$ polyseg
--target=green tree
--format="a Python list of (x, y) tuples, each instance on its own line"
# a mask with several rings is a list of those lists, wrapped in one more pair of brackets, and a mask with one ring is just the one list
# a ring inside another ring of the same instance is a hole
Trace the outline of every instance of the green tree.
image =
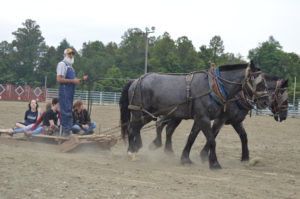
[(122, 35), (122, 40), (120, 44), (117, 56), (117, 66), (119, 67), (122, 72), (124, 77), (127, 77), (136, 78), (143, 74), (144, 74), (145, 48), (145, 39), (146, 39), (145, 35), (140, 29), (136, 28), (132, 29), (130, 29), (124, 33), (123, 37)]
[(276, 75), (280, 77), (288, 77), (287, 68), (287, 62), (288, 58), (286, 54), (282, 51), (282, 47), (279, 42), (275, 40), (271, 35), (268, 40), (260, 44), (257, 48), (253, 49), (252, 48), (249, 52), (248, 58), (255, 61), (259, 63), (260, 67), (263, 72), (270, 73), (274, 75)]
[(209, 48), (213, 49), (212, 50), (212, 55), (213, 60), (212, 60), (217, 66), (218, 62), (217, 64), (218, 59), (217, 61), (218, 56), (220, 56), (224, 51), (224, 47), (223, 42), (220, 36), (215, 36), (210, 40), (209, 44)]
[(127, 81), (128, 80), (122, 80), (122, 74), (119, 68), (115, 66), (113, 66), (109, 69), (108, 69), (107, 73), (105, 76), (105, 80), (100, 81), (100, 83), (98, 83), (98, 87), (102, 87), (103, 88), (102, 90), (109, 92), (121, 92), (123, 87)]
[(0, 43), (0, 83), (14, 83), (16, 79), (16, 73), (13, 71), (11, 66), (15, 65), (16, 61), (13, 56), (12, 53), (12, 46), (6, 41), (4, 41)]
[(53, 88), (57, 86), (55, 85), (58, 85), (56, 81), (56, 69), (58, 62), (58, 61), (62, 56), (62, 55), (59, 57), (57, 52), (55, 48), (54, 47), (50, 47), (47, 51), (45, 55), (41, 60), (40, 66), (38, 67), (36, 71), (37, 75), (37, 78), (39, 82), (44, 82), (45, 78), (47, 78), (47, 87)]
[(149, 61), (149, 71), (154, 72), (174, 73), (182, 71), (180, 67), (180, 59), (177, 52), (177, 48), (175, 44), (174, 40), (171, 39), (170, 35), (166, 32), (161, 36), (159, 36), (157, 40), (154, 43), (154, 47), (148, 52), (150, 52)]
[(204, 65), (203, 65), (204, 67), (202, 68), (207, 69), (210, 67), (210, 64), (208, 63), (212, 62), (213, 58), (213, 51), (212, 49), (207, 47), (206, 45), (201, 45), (203, 46), (200, 46), (198, 54), (199, 57), (202, 61)]
[(40, 30), (40, 26), (36, 24), (36, 22), (28, 18), (23, 24), (22, 22), (23, 27), (12, 33), (15, 37), (12, 43), (13, 49), (13, 55), (17, 61), (13, 67), (14, 72), (16, 73), (16, 77), (19, 81), (31, 84), (31, 85), (40, 84), (36, 79), (37, 77), (35, 71), (40, 65), (41, 59), (45, 54), (47, 50), (47, 47), (45, 43)]
[(287, 70), (291, 77), (290, 77), (292, 80), (295, 75), (299, 80), (300, 78), (300, 56), (294, 53), (287, 53), (287, 56), (289, 61), (287, 65)]
[(219, 66), (223, 65), (234, 64), (246, 63), (246, 61), (242, 59), (242, 56), (241, 55), (237, 55), (237, 57), (232, 53), (222, 53), (224, 54), (220, 54), (222, 55), (218, 57), (218, 64)]
[(203, 61), (199, 58), (197, 53), (193, 45), (191, 40), (190, 40), (185, 36), (178, 38), (176, 42), (177, 46), (178, 58), (179, 56), (180, 62), (180, 68), (182, 70), (177, 72), (189, 73), (188, 72), (203, 70), (204, 65)]
[(118, 46), (117, 44), (113, 42), (109, 42), (105, 47), (106, 48), (106, 52), (110, 55), (116, 58), (116, 56), (118, 52)]
[(80, 77), (84, 75), (88, 75), (89, 77), (88, 82), (88, 86), (94, 87), (96, 87), (100, 85), (96, 83), (104, 78), (108, 70), (113, 67), (116, 63), (115, 58), (113, 55), (115, 52), (112, 51), (113, 49), (110, 43), (108, 48), (106, 48), (102, 42), (98, 41), (93, 41), (95, 42), (84, 43), (83, 46), (81, 53), (82, 54), (79, 66), (76, 70), (77, 72), (78, 70), (78, 76)]

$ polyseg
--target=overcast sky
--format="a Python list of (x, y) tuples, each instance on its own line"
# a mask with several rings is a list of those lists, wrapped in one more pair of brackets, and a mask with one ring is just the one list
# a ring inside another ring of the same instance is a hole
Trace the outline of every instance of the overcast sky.
[(284, 51), (300, 54), (300, 0), (294, 0), (183, 0), (151, 0), (147, 1), (141, 0), (74, 0), (70, 1), (56, 0), (1, 0), (0, 25), (1, 25), (0, 40), (10, 42), (15, 39), (11, 33), (22, 27), (22, 23), (27, 19), (31, 19), (37, 22), (47, 45), (57, 47), (64, 38), (79, 51), (82, 47), (83, 42), (100, 40), (105, 44), (112, 41), (120, 44), (121, 36), (130, 28), (139, 28), (143, 30), (147, 27), (155, 26), (156, 30), (150, 35), (159, 36), (167, 31), (174, 40), (182, 36), (187, 36), (192, 42), (198, 52), (200, 45), (208, 45), (211, 38), (216, 35), (221, 36), (225, 47), (225, 52), (239, 53), (246, 58), (248, 51), (256, 47), (262, 42), (266, 41), (271, 34), (283, 47)]

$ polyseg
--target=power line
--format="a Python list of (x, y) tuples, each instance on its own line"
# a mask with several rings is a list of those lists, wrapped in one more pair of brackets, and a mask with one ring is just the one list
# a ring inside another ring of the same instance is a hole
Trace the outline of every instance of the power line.
[(135, 80), (135, 79), (121, 78), (97, 78), (96, 81), (101, 80), (127, 80), (125, 81)]

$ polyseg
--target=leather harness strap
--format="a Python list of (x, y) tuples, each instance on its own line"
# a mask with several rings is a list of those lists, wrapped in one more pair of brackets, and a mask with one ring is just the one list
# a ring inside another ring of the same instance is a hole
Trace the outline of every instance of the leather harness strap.
[[(139, 78), (134, 88), (133, 94), (131, 97), (130, 104), (129, 102), (128, 109), (136, 111), (140, 111), (144, 112), (152, 117), (153, 120), (157, 120), (157, 118), (156, 116), (145, 109), (143, 107), (142, 102), (141, 83), (142, 79), (147, 75), (150, 73), (147, 73)], [(186, 100), (184, 103), (180, 103), (173, 107), (172, 108), (168, 113), (167, 115), (169, 115), (176, 111), (177, 107), (182, 104), (187, 103), (189, 108), (188, 111), (189, 116), (192, 117), (192, 102), (193, 98), (191, 96), (191, 83), (193, 79), (194, 73), (190, 73), (185, 77), (186, 83)], [(135, 92), (138, 86), (139, 84), (140, 90), (140, 95), (141, 105), (133, 105), (132, 102), (134, 97), (136, 93)]]
[[(274, 114), (288, 109), (288, 105), (283, 105), (284, 102), (288, 100), (288, 95), (287, 88), (280, 88), (280, 86), (282, 83), (281, 79), (276, 82), (276, 86), (275, 88), (274, 95), (273, 93), (275, 100), (276, 104), (277, 105), (272, 108), (272, 111)], [(280, 93), (280, 90), (283, 90), (283, 93)]]
[(220, 80), (219, 81), (219, 76), (217, 73), (216, 68), (214, 63), (211, 63), (210, 66), (209, 73), (212, 75), (208, 75), (209, 88), (211, 88), (213, 92), (210, 93), (210, 95), (217, 104), (221, 104), (224, 105), (224, 112), (226, 109), (226, 105), (228, 101), (227, 99), (226, 101), (226, 94), (224, 90), (222, 88), (222, 84)]
[[(191, 97), (191, 83), (193, 79), (194, 73), (190, 73), (185, 77), (186, 83), (186, 100), (174, 105), (158, 111), (154, 113), (150, 113), (150, 112), (143, 108), (142, 100), (141, 83), (142, 79), (150, 73), (148, 73), (140, 77), (134, 88), (133, 94), (129, 104), (128, 109), (143, 112), (151, 116), (154, 121), (158, 118), (154, 115), (158, 115), (163, 112), (168, 110), (169, 111), (167, 115), (169, 115), (176, 111), (177, 107), (180, 105), (187, 103), (189, 108), (188, 111), (189, 116), (192, 117), (192, 113), (193, 99), (210, 94), (214, 101), (219, 104), (220, 102), (224, 107), (224, 113), (226, 110), (226, 106), (228, 102), (236, 101), (242, 99), (239, 97), (235, 97), (230, 99), (226, 99), (226, 94), (222, 84), (221, 80), (226, 82), (236, 84), (240, 84), (243, 88), (246, 84), (254, 94), (264, 95), (266, 91), (260, 92), (256, 92), (256, 83), (253, 89), (252, 85), (247, 81), (249, 74), (249, 67), (245, 71), (245, 80), (241, 83), (231, 82), (220, 77), (218, 70), (216, 72), (215, 64), (211, 63), (211, 67), (209, 71), (202, 71), (207, 74), (208, 78), (209, 87), (208, 91), (198, 95)], [(135, 92), (138, 84), (140, 89), (139, 92), (140, 96), (140, 105), (132, 105), (133, 99), (136, 93)], [(262, 81), (259, 78), (258, 81)], [(144, 118), (142, 115), (142, 121)]]
[(188, 107), (188, 112), (190, 119), (192, 116), (192, 107), (193, 103), (192, 105), (191, 90), (191, 83), (193, 79), (194, 73), (189, 73), (191, 74), (186, 75), (186, 100)]

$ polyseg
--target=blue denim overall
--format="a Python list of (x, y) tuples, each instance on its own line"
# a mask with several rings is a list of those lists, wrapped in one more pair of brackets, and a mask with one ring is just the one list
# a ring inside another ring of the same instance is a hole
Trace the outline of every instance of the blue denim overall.
[[(75, 84), (71, 83), (60, 83), (59, 92), (59, 101), (61, 113), (61, 122), (63, 134), (61, 135), (66, 136), (67, 136), (71, 133), (71, 129), (73, 124), (72, 110), (74, 94), (75, 90)], [(76, 78), (76, 74), (73, 68), (68, 66), (67, 70), (66, 74), (65, 79), (74, 79)], [(64, 62), (67, 66), (69, 65), (65, 62)]]

